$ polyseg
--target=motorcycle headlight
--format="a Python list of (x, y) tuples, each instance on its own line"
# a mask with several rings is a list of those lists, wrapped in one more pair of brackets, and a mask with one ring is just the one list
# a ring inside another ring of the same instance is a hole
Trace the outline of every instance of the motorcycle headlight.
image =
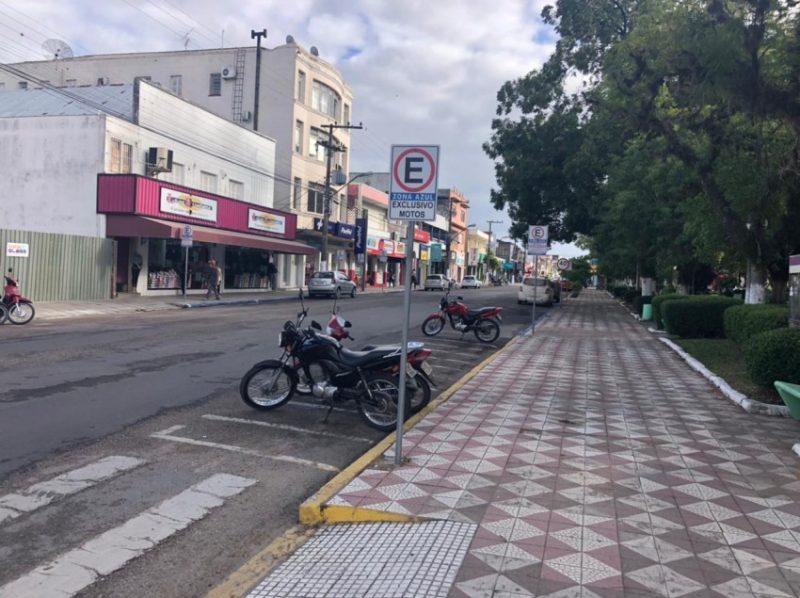
[(284, 334), (283, 332), (279, 332), (278, 337), (278, 344), (280, 348), (284, 347), (285, 343), (285, 339)]

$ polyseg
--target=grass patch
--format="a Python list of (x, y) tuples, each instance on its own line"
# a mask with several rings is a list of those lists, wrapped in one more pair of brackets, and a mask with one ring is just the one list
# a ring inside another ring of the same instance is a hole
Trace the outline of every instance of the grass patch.
[(752, 382), (748, 374), (743, 353), (735, 343), (728, 339), (671, 339), (678, 345), (714, 373), (721, 377), (735, 389), (751, 399), (766, 403), (782, 405), (784, 403), (775, 389), (758, 386)]

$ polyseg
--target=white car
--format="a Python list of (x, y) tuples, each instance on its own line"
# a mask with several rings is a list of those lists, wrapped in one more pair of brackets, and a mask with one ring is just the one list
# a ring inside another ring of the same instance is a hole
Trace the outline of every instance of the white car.
[(337, 271), (322, 271), (313, 274), (308, 283), (308, 296), (311, 298), (323, 296), (339, 297), (346, 294), (352, 297), (356, 297), (356, 285), (346, 277), (344, 273)]
[(450, 282), (444, 275), (440, 274), (431, 274), (426, 277), (424, 288), (425, 291), (432, 290), (448, 290), (450, 287)]
[(518, 294), (518, 304), (533, 304), (534, 300), (534, 288), (536, 296), (535, 300), (537, 305), (552, 306), (554, 299), (554, 294), (552, 286), (548, 279), (540, 277), (537, 278), (526, 276), (519, 287)]
[(468, 275), (463, 278), (461, 285), (461, 289), (473, 288), (477, 289), (482, 287), (481, 281), (472, 275)]

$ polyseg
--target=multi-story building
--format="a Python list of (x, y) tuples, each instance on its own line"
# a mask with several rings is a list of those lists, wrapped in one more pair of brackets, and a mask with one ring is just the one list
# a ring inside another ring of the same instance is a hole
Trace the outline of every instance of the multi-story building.
[(467, 255), (467, 274), (477, 276), (481, 281), (485, 281), (487, 273), (485, 260), (489, 252), (489, 233), (471, 227), (468, 232)]
[[(49, 85), (67, 88), (131, 83), (136, 77), (147, 79), (167, 90), (230, 121), (262, 133), (275, 141), (274, 208), (298, 214), (298, 226), (307, 242), (319, 247), (323, 238), (320, 224), (325, 208), (326, 150), (322, 144), (329, 140), (327, 125), (350, 123), (352, 107), (352, 92), (337, 69), (321, 58), (315, 47), (307, 51), (288, 36), (286, 45), (262, 49), (259, 87), (256, 91), (256, 48), (249, 47), (183, 51), (98, 55), (13, 64), (13, 70), (29, 75), (25, 78), (0, 69), (0, 89), (30, 89)], [(350, 130), (334, 129), (334, 143), (341, 151), (334, 152), (332, 165), (346, 177), (349, 170), (351, 139)], [(335, 264), (345, 269), (352, 265), (352, 238), (335, 232), (329, 235), (330, 267), (344, 253), (346, 263)], [(353, 222), (342, 193), (338, 191), (331, 205), (330, 222)], [(210, 140), (216, 136), (216, 128), (195, 126), (196, 134)], [(170, 114), (161, 107), (161, 116), (166, 121)]]
[(202, 293), (202, 269), (210, 258), (215, 258), (224, 271), (224, 290), (266, 288), (268, 263), (278, 267), (280, 287), (301, 285), (305, 257), (316, 253), (312, 247), (294, 241), (297, 216), (274, 209), (275, 141), (232, 123), (139, 79), (132, 84), (81, 88), (61, 91), (23, 90), (0, 93), (0, 172), (6, 191), (6, 200), (0, 203), (0, 242), (25, 249), (6, 261), (17, 271), (34, 299), (73, 299), (106, 298), (113, 292), (134, 291), (144, 294), (175, 294), (180, 291), (187, 257), (180, 245), (183, 228), (188, 225), (193, 231), (193, 246), (188, 253), (190, 271), (189, 288)]
[(510, 278), (518, 279), (525, 271), (526, 252), (524, 248), (514, 241), (506, 240), (497, 240), (496, 255), (503, 263), (503, 274)]
[(466, 257), (469, 203), (466, 197), (459, 191), (453, 188), (438, 189), (437, 200), (437, 210), (447, 217), (447, 232), (445, 240), (445, 258), (444, 273), (453, 280), (460, 282), (466, 272)]

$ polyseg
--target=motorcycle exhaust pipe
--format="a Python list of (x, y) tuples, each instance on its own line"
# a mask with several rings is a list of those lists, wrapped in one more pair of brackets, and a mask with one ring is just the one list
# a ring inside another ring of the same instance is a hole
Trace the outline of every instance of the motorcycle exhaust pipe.
[(313, 385), (312, 389), (312, 393), (315, 397), (326, 400), (331, 400), (335, 398), (338, 391), (338, 388), (323, 382), (318, 382)]

